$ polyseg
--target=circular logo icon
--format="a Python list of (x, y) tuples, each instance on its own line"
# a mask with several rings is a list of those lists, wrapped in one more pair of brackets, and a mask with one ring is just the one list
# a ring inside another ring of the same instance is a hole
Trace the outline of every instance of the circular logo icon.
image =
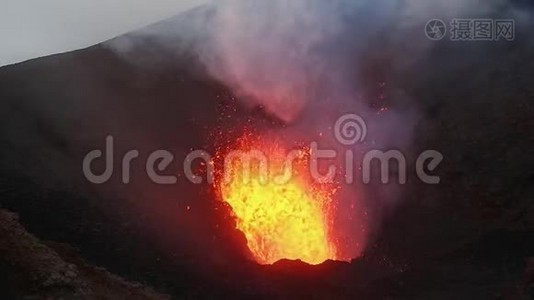
[(436, 19), (432, 19), (426, 23), (425, 30), (425, 35), (431, 40), (440, 40), (444, 38), (446, 33), (446, 25), (442, 20)]
[(356, 143), (364, 141), (367, 135), (367, 126), (363, 118), (358, 115), (354, 114), (346, 114), (338, 119), (335, 124), (334, 133), (337, 140), (340, 143), (347, 146), (356, 144)]

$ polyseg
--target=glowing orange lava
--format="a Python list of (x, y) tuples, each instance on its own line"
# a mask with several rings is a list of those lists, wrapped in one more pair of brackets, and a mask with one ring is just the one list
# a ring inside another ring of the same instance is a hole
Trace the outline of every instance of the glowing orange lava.
[[(330, 184), (318, 184), (309, 175), (309, 164), (310, 154), (308, 148), (292, 152), (288, 151), (279, 143), (260, 140), (249, 134), (241, 138), (233, 148), (241, 152), (223, 153), (225, 161), (224, 171), (219, 174), (216, 184), (222, 199), (230, 205), (235, 215), (237, 228), (244, 233), (250, 250), (259, 264), (271, 264), (281, 259), (298, 259), (311, 264), (318, 264), (330, 259), (336, 259), (336, 246), (331, 237), (332, 225), (333, 197), (337, 188)], [(266, 159), (267, 165), (262, 165), (262, 153)], [(292, 163), (289, 157), (293, 157)]]

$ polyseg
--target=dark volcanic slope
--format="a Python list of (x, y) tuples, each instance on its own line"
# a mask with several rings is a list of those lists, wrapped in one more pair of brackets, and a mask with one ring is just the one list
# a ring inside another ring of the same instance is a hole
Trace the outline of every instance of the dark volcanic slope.
[(155, 292), (137, 283), (129, 283), (118, 277), (107, 273), (104, 269), (92, 267), (85, 264), (69, 246), (51, 243), (47, 245), (26, 232), (24, 228), (18, 223), (16, 215), (2, 210), (0, 214), (0, 231), (2, 238), (0, 242), (0, 252), (3, 259), (0, 275), (2, 279), (2, 296), (11, 299), (17, 298), (80, 299), (86, 298), (95, 299), (111, 298), (118, 299), (168, 299), (169, 297)]
[[(405, 187), (402, 205), (388, 217), (381, 233), (364, 258), (351, 264), (328, 263), (314, 268), (291, 262), (282, 262), (271, 267), (261, 267), (248, 263), (242, 237), (232, 230), (231, 220), (224, 219), (226, 208), (215, 201), (209, 189), (184, 183), (165, 188), (150, 184), (143, 174), (142, 160), (133, 166), (132, 185), (120, 185), (120, 172), (108, 183), (99, 187), (86, 183), (81, 171), (82, 157), (90, 150), (103, 147), (106, 134), (114, 134), (117, 154), (135, 148), (145, 153), (160, 148), (174, 150), (178, 159), (191, 149), (211, 144), (209, 132), (221, 124), (220, 115), (228, 106), (237, 107), (226, 127), (245, 119), (266, 120), (265, 116), (240, 109), (228, 91), (205, 75), (194, 54), (186, 51), (169, 52), (150, 39), (137, 40), (137, 50), (156, 62), (137, 64), (101, 45), (78, 51), (38, 59), (0, 69), (0, 200), (0, 205), (20, 214), (21, 222), (39, 238), (69, 244), (77, 248), (86, 260), (127, 278), (145, 283), (174, 296), (211, 297), (221, 296), (300, 297), (315, 295), (320, 298), (343, 297), (441, 299), (486, 299), (532, 293), (532, 273), (526, 272), (528, 259), (534, 257), (534, 159), (531, 154), (534, 144), (534, 53), (529, 28), (523, 28), (514, 43), (438, 43), (428, 55), (402, 71), (393, 71), (381, 51), (388, 50), (388, 44), (379, 39), (367, 58), (367, 68), (361, 71), (372, 82), (387, 80), (396, 84), (389, 93), (402, 89), (420, 108), (423, 117), (417, 126), (416, 149), (439, 149), (446, 156), (440, 171), (442, 184), (431, 187), (412, 182)], [(184, 20), (173, 21), (156, 26), (168, 26)]]
[[(144, 172), (144, 162), (140, 161), (132, 165), (132, 183), (127, 186), (120, 184), (120, 158), (127, 150), (136, 149), (145, 154), (157, 149), (168, 149), (176, 155), (178, 162), (190, 149), (203, 148), (227, 103), (233, 103), (224, 89), (191, 71), (194, 66), (190, 57), (175, 57), (177, 62), (155, 70), (141, 69), (130, 64), (102, 46), (96, 46), (84, 50), (52, 56), (2, 68), (0, 72), (1, 126), (1, 174), (0, 179), (1, 205), (19, 213), (22, 223), (40, 238), (68, 243), (79, 248), (81, 253), (89, 260), (135, 280), (143, 281), (156, 278), (157, 283), (178, 291), (204, 290), (189, 270), (202, 271), (203, 260), (230, 263), (236, 257), (244, 257), (241, 238), (222, 228), (232, 228), (227, 221), (213, 215), (226, 209), (214, 202), (206, 186), (196, 186), (182, 182), (167, 188), (150, 184)], [(81, 171), (81, 163), (86, 153), (94, 149), (103, 149), (105, 138), (109, 133), (115, 137), (115, 172), (110, 182), (102, 186), (88, 184)], [(182, 166), (175, 164), (176, 174)]]

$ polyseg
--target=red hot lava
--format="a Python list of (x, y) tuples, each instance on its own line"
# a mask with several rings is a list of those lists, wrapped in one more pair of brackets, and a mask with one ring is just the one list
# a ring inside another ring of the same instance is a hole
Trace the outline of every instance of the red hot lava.
[(341, 254), (341, 250), (334, 226), (336, 203), (335, 199), (339, 185), (319, 183), (310, 176), (309, 168), (310, 162), (310, 151), (308, 147), (302, 147), (297, 150), (289, 151), (281, 140), (261, 138), (252, 132), (248, 131), (232, 145), (219, 150), (217, 154), (218, 168), (215, 187), (221, 200), (229, 204), (236, 220), (237, 229), (243, 232), (247, 240), (248, 247), (259, 264), (271, 264), (281, 259), (298, 259), (311, 264), (319, 264), (329, 259), (336, 260), (346, 259)]

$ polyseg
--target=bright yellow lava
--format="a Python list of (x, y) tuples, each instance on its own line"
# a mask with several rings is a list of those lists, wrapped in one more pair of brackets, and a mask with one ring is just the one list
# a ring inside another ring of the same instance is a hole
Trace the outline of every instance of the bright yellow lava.
[[(287, 152), (279, 146), (256, 142), (251, 143), (248, 139), (242, 139), (238, 144), (241, 151), (258, 150), (265, 154), (268, 160), (268, 174), (262, 173), (259, 161), (253, 162), (247, 167), (251, 170), (247, 175), (244, 169), (246, 165), (239, 159), (233, 161), (225, 166), (225, 179), (217, 180), (222, 199), (230, 205), (236, 218), (237, 228), (244, 233), (250, 250), (259, 264), (271, 264), (281, 259), (298, 259), (311, 264), (318, 264), (330, 259), (336, 259), (336, 252), (335, 245), (330, 237), (331, 229), (331, 212), (332, 198), (335, 191), (334, 187), (316, 184), (308, 175), (309, 152), (302, 150), (290, 168), (287, 164)], [(289, 179), (282, 182), (274, 180), (286, 172), (290, 172), (284, 174), (294, 174)]]

